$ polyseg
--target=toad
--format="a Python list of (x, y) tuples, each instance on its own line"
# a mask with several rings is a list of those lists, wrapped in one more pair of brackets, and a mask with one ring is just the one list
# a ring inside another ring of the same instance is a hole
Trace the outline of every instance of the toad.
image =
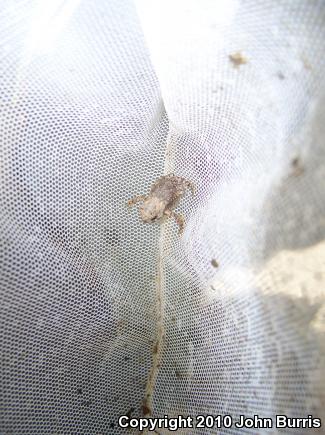
[(185, 224), (185, 220), (182, 215), (174, 211), (180, 200), (186, 192), (186, 189), (190, 189), (194, 196), (195, 191), (195, 187), (193, 183), (182, 177), (176, 176), (173, 174), (169, 174), (160, 177), (152, 186), (149, 194), (137, 196), (128, 201), (128, 206), (132, 206), (140, 202), (142, 203), (139, 208), (140, 217), (144, 223), (151, 223), (157, 221), (163, 221), (163, 218), (173, 217), (178, 225), (180, 234), (183, 232)]

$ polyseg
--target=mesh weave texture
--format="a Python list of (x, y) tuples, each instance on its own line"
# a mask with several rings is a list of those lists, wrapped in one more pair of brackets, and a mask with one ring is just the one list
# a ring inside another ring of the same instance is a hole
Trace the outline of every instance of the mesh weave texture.
[[(325, 2), (296, 0), (166, 1), (66, 1), (2, 0), (0, 15), (0, 302), (0, 434), (100, 435), (134, 433), (116, 426), (119, 414), (141, 415), (158, 336), (159, 361), (152, 385), (152, 415), (226, 414), (272, 417), (276, 414), (325, 417), (325, 327), (325, 146)], [(185, 234), (178, 236), (175, 221), (150, 225), (142, 223), (137, 212), (125, 205), (131, 197), (148, 192), (153, 182), (165, 172), (184, 176), (196, 185), (196, 196), (185, 195), (178, 209), (186, 218)], [(189, 430), (180, 433), (256, 433), (255, 429)], [(305, 428), (287, 431), (304, 434)]]

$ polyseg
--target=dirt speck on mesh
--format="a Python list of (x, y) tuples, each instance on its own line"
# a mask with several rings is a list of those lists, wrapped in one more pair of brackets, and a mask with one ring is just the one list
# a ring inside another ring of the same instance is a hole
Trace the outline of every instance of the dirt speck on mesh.
[(149, 408), (147, 398), (145, 398), (142, 405), (142, 413), (144, 417), (149, 416), (153, 415), (152, 414), (152, 411), (150, 407)]
[(242, 52), (238, 51), (229, 55), (229, 58), (234, 67), (235, 68), (239, 68), (240, 66), (248, 63), (248, 59), (247, 58)]
[(304, 168), (302, 164), (301, 159), (297, 156), (291, 160), (292, 174), (293, 176), (297, 176), (301, 175), (304, 171)]
[(211, 261), (211, 265), (215, 268), (218, 268), (219, 266), (219, 264), (216, 259), (213, 258)]

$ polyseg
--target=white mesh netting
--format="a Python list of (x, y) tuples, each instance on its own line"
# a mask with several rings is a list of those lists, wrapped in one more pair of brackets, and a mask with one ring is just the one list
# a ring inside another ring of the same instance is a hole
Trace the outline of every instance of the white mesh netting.
[[(0, 223), (0, 335), (1, 339), (0, 434), (100, 435), (133, 433), (116, 425), (119, 414), (141, 416), (148, 407), (153, 415), (242, 414), (271, 417), (277, 414), (325, 417), (324, 375), (325, 253), (325, 112), (325, 6), (323, 1), (284, 0), (180, 1), (59, 1), (2, 1), (0, 15), (0, 160), (1, 194)], [(135, 195), (147, 193), (158, 176), (171, 171), (196, 183), (197, 194), (183, 198), (178, 209), (186, 216), (186, 228), (181, 238), (172, 219), (161, 225), (143, 224), (136, 210), (127, 210), (126, 202)], [(188, 430), (182, 433), (256, 433), (256, 429)], [(305, 434), (305, 428), (287, 431)]]

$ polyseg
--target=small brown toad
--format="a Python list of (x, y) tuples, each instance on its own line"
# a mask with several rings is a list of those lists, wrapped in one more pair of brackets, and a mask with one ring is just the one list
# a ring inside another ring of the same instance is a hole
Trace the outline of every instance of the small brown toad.
[(174, 211), (178, 204), (181, 198), (185, 194), (186, 189), (190, 189), (194, 195), (195, 191), (195, 188), (193, 183), (183, 178), (171, 174), (162, 176), (155, 182), (151, 188), (149, 195), (142, 195), (134, 197), (128, 201), (128, 206), (132, 206), (140, 201), (142, 203), (139, 209), (140, 216), (143, 222), (149, 223), (161, 220), (165, 217), (173, 217), (178, 225), (179, 227), (179, 233), (182, 233), (185, 225), (184, 217)]

